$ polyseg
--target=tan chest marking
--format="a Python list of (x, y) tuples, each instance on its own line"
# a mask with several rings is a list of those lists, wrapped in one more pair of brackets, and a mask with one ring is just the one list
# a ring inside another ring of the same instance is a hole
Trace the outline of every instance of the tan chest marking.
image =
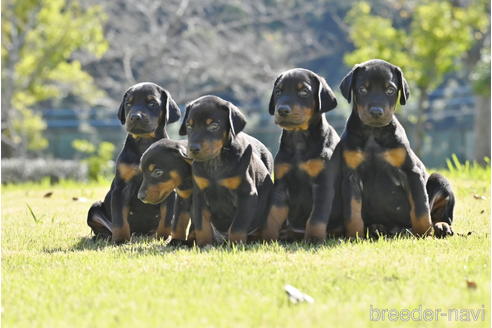
[(208, 187), (210, 183), (208, 179), (194, 175), (193, 174), (193, 178), (199, 189), (202, 190)]
[(130, 181), (132, 178), (140, 172), (139, 167), (136, 165), (124, 164), (122, 163), (118, 165), (118, 171), (121, 178), (126, 182)]
[(395, 148), (386, 151), (382, 153), (383, 159), (391, 165), (391, 166), (396, 167), (401, 167), (404, 163), (406, 159), (407, 153), (405, 149), (403, 148)]
[(276, 179), (280, 179), (284, 177), (290, 170), (291, 169), (291, 165), (287, 163), (279, 163), (274, 165), (274, 174), (275, 174), (274, 178)]
[(218, 183), (220, 185), (228, 189), (233, 190), (237, 189), (240, 185), (242, 180), (242, 177), (240, 176), (236, 176), (232, 177), (219, 180)]
[(349, 168), (355, 169), (363, 162), (365, 157), (363, 152), (361, 151), (353, 151), (347, 150), (343, 152), (343, 157), (346, 164)]
[(177, 188), (176, 191), (180, 198), (186, 199), (190, 197), (192, 193), (192, 189), (188, 189), (184, 190)]
[(325, 166), (325, 164), (324, 160), (320, 159), (310, 159), (310, 160), (303, 162), (299, 164), (299, 169), (306, 172), (310, 177), (314, 177), (318, 176)]

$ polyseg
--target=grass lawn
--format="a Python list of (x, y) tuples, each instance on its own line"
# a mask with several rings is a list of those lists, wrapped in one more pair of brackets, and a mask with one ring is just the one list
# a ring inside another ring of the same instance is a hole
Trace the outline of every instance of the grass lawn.
[[(217, 247), (206, 250), (192, 249), (175, 249), (153, 239), (138, 239), (120, 247), (90, 241), (90, 230), (85, 223), (87, 211), (92, 201), (102, 199), (109, 185), (89, 185), (66, 183), (54, 186), (33, 184), (2, 187), (2, 324), (6, 327), (160, 327), (168, 326), (223, 327), (398, 327), (485, 327), (490, 325), (490, 169), (449, 173), (457, 196), (454, 229), (460, 234), (445, 240), (404, 238), (353, 242), (331, 240), (321, 247), (302, 245), (261, 244), (242, 247)], [(420, 310), (422, 322), (390, 322), (387, 313), (384, 321), (370, 321), (371, 305), (373, 309)], [(290, 304), (283, 290), (284, 284), (291, 284), (315, 298), (314, 304)], [(474, 322), (471, 313), (452, 312), (452, 320), (442, 316), (427, 322), (423, 322), (425, 309), (447, 311), (451, 309), (471, 309), (480, 315)], [(84, 197), (87, 201), (73, 201), (72, 197)], [(456, 314), (462, 320), (468, 318), (470, 322), (456, 322)], [(50, 198), (42, 198), (49, 191), (54, 192)], [(29, 213), (28, 203), (36, 219)]]

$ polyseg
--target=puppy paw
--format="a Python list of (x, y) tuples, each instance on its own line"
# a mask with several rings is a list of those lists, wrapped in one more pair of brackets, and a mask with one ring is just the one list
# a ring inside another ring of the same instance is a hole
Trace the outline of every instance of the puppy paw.
[(318, 223), (312, 224), (311, 222), (307, 222), (304, 237), (304, 241), (311, 243), (321, 243), (325, 241), (327, 235), (327, 231), (326, 224), (322, 223)]
[(382, 236), (387, 236), (389, 232), (386, 226), (385, 226), (381, 224), (371, 224), (373, 225), (369, 225), (367, 229), (368, 231), (368, 235), (370, 238), (377, 239)]
[(454, 235), (454, 233), (451, 226), (447, 223), (443, 222), (438, 222), (434, 224), (434, 236), (437, 238), (443, 238)]
[(167, 246), (174, 247), (192, 247), (193, 243), (193, 241), (188, 241), (177, 239), (172, 239), (167, 245)]

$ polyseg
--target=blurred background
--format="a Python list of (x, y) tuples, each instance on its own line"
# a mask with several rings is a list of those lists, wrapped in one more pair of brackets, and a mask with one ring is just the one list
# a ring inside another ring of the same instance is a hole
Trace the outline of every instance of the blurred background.
[[(430, 168), (446, 167), (446, 159), (453, 157), (455, 162), (473, 161), (488, 162), (490, 152), (490, 2), (482, 0), (376, 0), (370, 1), (302, 0), (170, 0), (166, 1), (80, 0), (3, 0), (2, 5), (2, 78), (1, 83), (2, 183), (49, 178), (53, 182), (61, 179), (100, 180), (112, 176), (112, 163), (125, 138), (125, 133), (116, 117), (117, 109), (125, 90), (134, 83), (151, 80), (167, 89), (183, 110), (186, 103), (204, 94), (216, 94), (236, 104), (248, 115), (247, 131), (261, 140), (276, 154), (280, 132), (266, 109), (275, 77), (284, 70), (295, 67), (308, 68), (325, 77), (337, 95), (339, 106), (326, 116), (340, 134), (351, 109), (339, 92), (338, 84), (354, 64), (373, 58), (385, 59), (402, 68), (411, 87), (411, 96), (407, 105), (398, 109), (397, 114), (407, 130), (413, 148)], [(167, 127), (172, 137), (177, 138), (178, 123)]]

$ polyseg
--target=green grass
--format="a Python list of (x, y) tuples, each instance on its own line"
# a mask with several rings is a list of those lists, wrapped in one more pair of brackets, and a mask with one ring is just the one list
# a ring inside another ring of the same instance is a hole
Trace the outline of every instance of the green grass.
[[(424, 327), (484, 327), (490, 325), (490, 169), (473, 168), (465, 174), (458, 172), (442, 172), (451, 176), (457, 197), (455, 229), (460, 235), (445, 240), (404, 238), (388, 240), (350, 242), (333, 240), (320, 247), (297, 244), (287, 246), (277, 244), (183, 250), (166, 247), (164, 242), (140, 238), (120, 247), (101, 242), (90, 242), (90, 231), (85, 223), (87, 210), (93, 200), (102, 199), (109, 186), (65, 183), (56, 186), (28, 184), (2, 187), (2, 322), (5, 327), (160, 327), (168, 326), (233, 327), (365, 327)], [(444, 318), (430, 322), (371, 322), (369, 318), (370, 305), (377, 308), (414, 309), (418, 307), (436, 309), (485, 309), (485, 322), (451, 322)], [(290, 305), (283, 291), (284, 284), (291, 284), (315, 298), (315, 304)], [(467, 280), (477, 283), (475, 289), (467, 287)], [(86, 198), (87, 202), (73, 201), (72, 197)], [(42, 198), (49, 191), (54, 192), (50, 198)], [(474, 195), (487, 198), (477, 200)]]

